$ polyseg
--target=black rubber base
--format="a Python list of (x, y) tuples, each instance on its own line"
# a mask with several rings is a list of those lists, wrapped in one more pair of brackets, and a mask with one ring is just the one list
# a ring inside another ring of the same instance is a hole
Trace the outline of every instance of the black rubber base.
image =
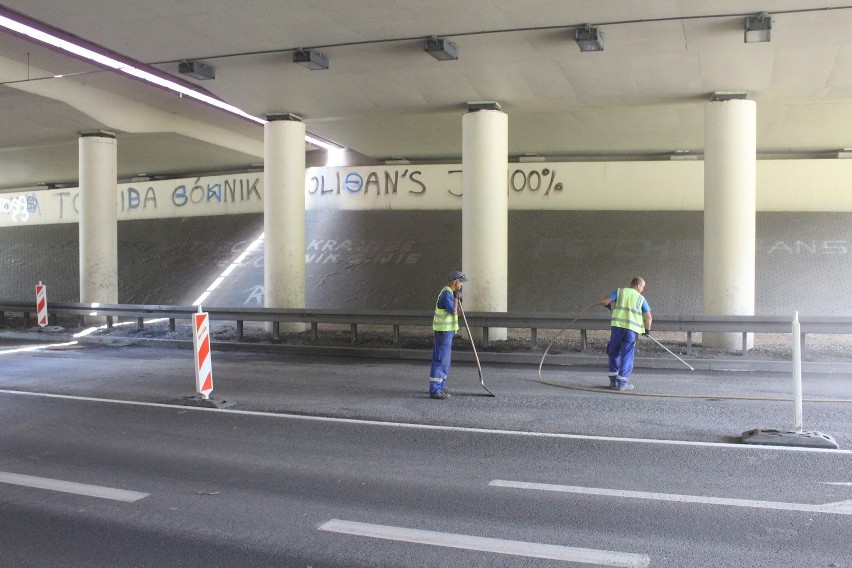
[(222, 399), (208, 398), (204, 398), (200, 395), (192, 395), (194, 396), (185, 397), (179, 401), (181, 405), (208, 408), (227, 408), (232, 407), (236, 404), (230, 401), (226, 401)]
[(790, 431), (753, 429), (742, 433), (742, 441), (744, 444), (765, 445), (770, 445), (832, 449), (839, 449), (837, 442), (830, 436), (817, 431)]

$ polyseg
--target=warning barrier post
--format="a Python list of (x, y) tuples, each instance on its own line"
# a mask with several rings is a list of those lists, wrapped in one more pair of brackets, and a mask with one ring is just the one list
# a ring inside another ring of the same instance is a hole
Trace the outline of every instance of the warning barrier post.
[(48, 325), (48, 314), (46, 292), (46, 287), (40, 280), (36, 287), (36, 294), (37, 320), (39, 327), (43, 328)]

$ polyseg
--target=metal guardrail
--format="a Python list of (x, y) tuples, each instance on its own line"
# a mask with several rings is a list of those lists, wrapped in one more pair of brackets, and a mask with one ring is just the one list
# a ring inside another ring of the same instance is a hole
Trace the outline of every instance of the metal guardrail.
[[(238, 339), (243, 340), (243, 325), (246, 321), (271, 323), (273, 336), (280, 336), (280, 323), (310, 323), (312, 338), (317, 339), (319, 324), (348, 324), (351, 330), (352, 342), (357, 343), (358, 325), (384, 325), (393, 327), (393, 344), (398, 346), (401, 326), (424, 327), (431, 328), (433, 314), (421, 311), (370, 311), (255, 308), (236, 307), (232, 308), (205, 308), (212, 320), (236, 322)], [(792, 333), (792, 317), (778, 316), (655, 316), (653, 330), (658, 331), (686, 332), (687, 354), (692, 352), (692, 334), (698, 332), (732, 332), (742, 334), (742, 356), (747, 353), (748, 333)], [(58, 315), (76, 316), (81, 326), (86, 317), (104, 317), (108, 327), (112, 327), (116, 318), (135, 318), (139, 330), (143, 329), (145, 319), (169, 319), (169, 330), (174, 331), (176, 320), (189, 320), (198, 310), (197, 306), (58, 303), (49, 303), (49, 321), (55, 322)], [(530, 328), (532, 342), (536, 345), (539, 330), (563, 330), (573, 318), (571, 314), (545, 313), (467, 312), (467, 320), (472, 328), (482, 328), (483, 342), (488, 343), (489, 330), (493, 328)], [(803, 345), (807, 334), (852, 334), (852, 318), (831, 316), (799, 316)], [(601, 309), (601, 317), (577, 319), (569, 327), (580, 331), (581, 350), (587, 349), (587, 330), (609, 330), (609, 316)], [(36, 311), (34, 302), (0, 302), (0, 325), (5, 325), (5, 313), (21, 313), (26, 325), (30, 325), (30, 315)]]

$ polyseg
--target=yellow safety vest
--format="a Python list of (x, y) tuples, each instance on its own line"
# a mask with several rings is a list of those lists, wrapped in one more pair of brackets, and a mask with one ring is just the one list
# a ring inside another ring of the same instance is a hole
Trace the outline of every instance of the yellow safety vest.
[(433, 331), (459, 331), (458, 314), (456, 313), (451, 313), (444, 309), (439, 307), (438, 303), (444, 291), (448, 291), (452, 293), (452, 289), (446, 285), (441, 291), (436, 301), (434, 318), (433, 319)]
[(645, 333), (644, 320), (642, 314), (642, 306), (645, 300), (639, 292), (633, 288), (620, 288), (617, 292), (617, 298), (613, 306), (611, 322), (611, 326), (629, 329), (639, 334)]

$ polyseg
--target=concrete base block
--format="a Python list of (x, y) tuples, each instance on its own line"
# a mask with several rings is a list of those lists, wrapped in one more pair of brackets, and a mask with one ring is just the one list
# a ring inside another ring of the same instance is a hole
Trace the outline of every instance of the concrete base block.
[(742, 440), (743, 444), (769, 445), (831, 449), (838, 449), (839, 447), (836, 441), (829, 435), (816, 431), (791, 431), (754, 429), (742, 433)]
[(217, 408), (219, 409), (232, 407), (236, 404), (230, 401), (226, 401), (222, 399), (210, 398), (205, 399), (199, 395), (192, 395), (194, 396), (185, 397), (179, 401), (181, 405), (208, 408)]

